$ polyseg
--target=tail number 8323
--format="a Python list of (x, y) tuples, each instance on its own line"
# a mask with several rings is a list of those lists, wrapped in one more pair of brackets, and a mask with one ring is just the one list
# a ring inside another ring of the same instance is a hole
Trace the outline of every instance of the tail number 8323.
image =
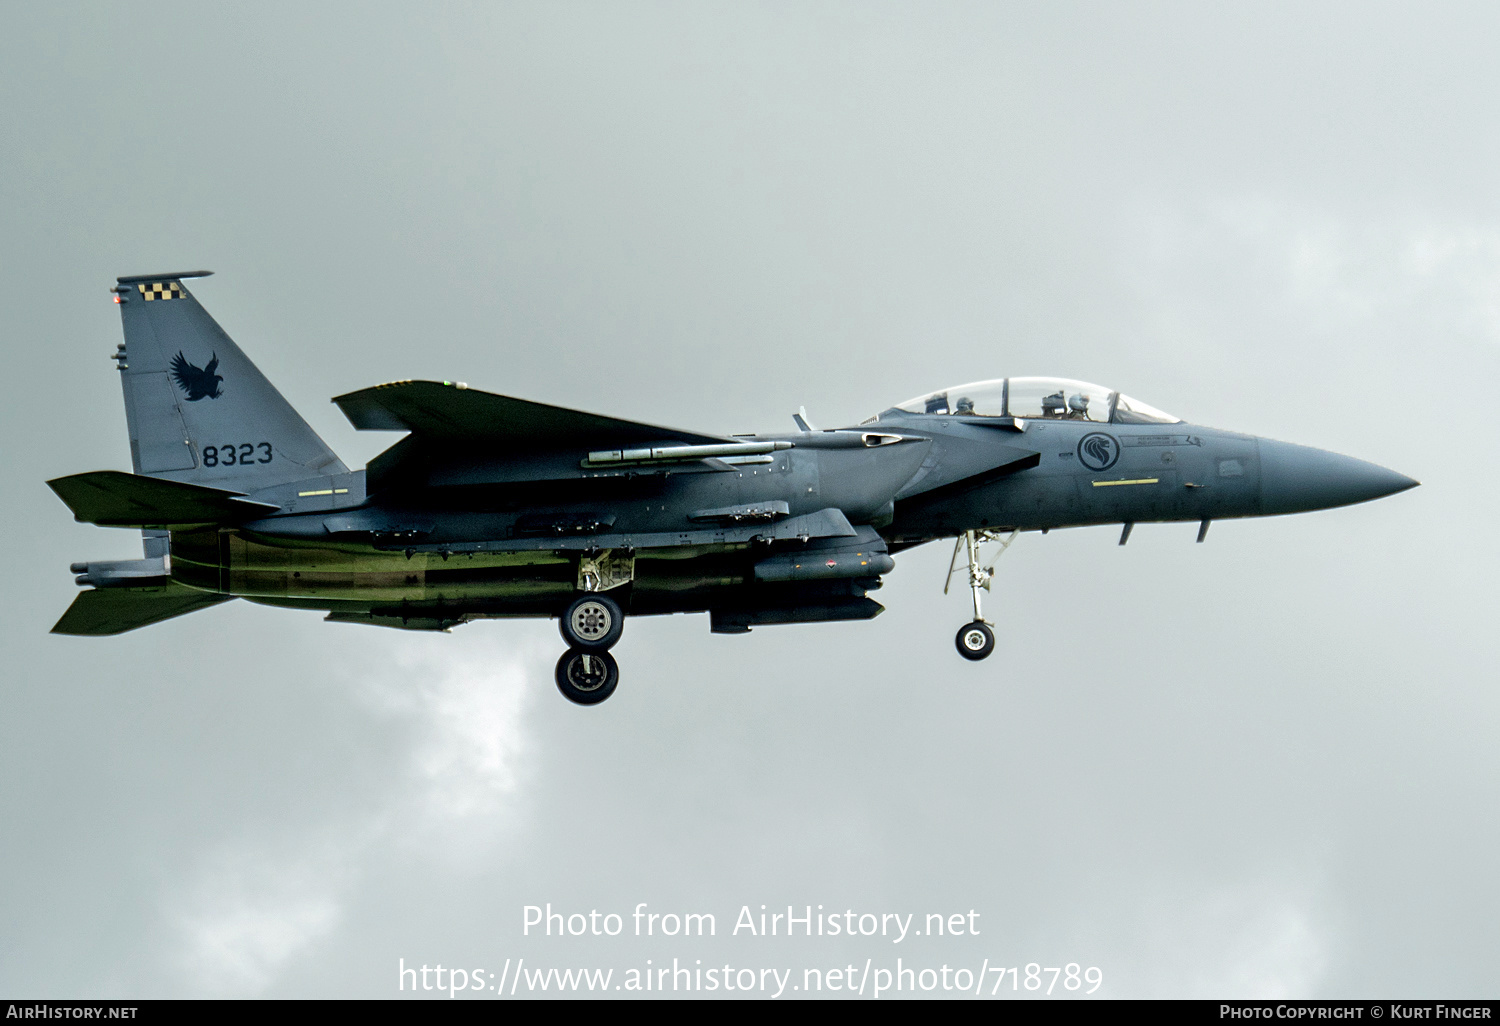
[(273, 462), (273, 448), (269, 442), (206, 446), (203, 450), (203, 465), (207, 467), (245, 465), (256, 463), (263, 464)]

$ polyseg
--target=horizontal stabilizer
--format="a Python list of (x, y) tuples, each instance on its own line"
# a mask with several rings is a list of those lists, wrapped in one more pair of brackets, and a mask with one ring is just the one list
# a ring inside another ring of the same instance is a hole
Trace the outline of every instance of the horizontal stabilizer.
[(111, 636), (160, 622), (227, 601), (231, 597), (201, 591), (171, 582), (164, 582), (160, 585), (140, 588), (122, 587), (84, 591), (78, 595), (50, 632), (56, 634), (79, 636)]
[(734, 439), (650, 425), (481, 391), (460, 384), (423, 381), (404, 381), (376, 386), (333, 398), (356, 429), (406, 431), (434, 441), (479, 441), (526, 448), (604, 448), (651, 441), (676, 441), (692, 444), (735, 443)]
[(159, 528), (189, 524), (237, 521), (265, 516), (281, 507), (242, 498), (242, 493), (116, 471), (96, 471), (50, 480), (48, 484), (73, 512), (76, 520), (101, 526)]

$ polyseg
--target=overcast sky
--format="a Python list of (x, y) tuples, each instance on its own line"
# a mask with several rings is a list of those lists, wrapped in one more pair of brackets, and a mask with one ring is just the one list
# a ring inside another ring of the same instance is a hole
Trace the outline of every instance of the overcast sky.
[[(8, 5), (0, 41), (0, 293), (7, 313), (0, 451), (9, 586), (0, 600), (0, 993), (15, 996), (397, 996), (398, 965), (645, 968), (645, 960), (801, 970), (845, 966), (1099, 966), (1106, 996), (1495, 996), (1500, 909), (1496, 671), (1496, 385), (1500, 360), (1500, 8), (1359, 4), (502, 4)], [(235, 602), (111, 640), (47, 635), (75, 593), (69, 562), (139, 555), (138, 536), (75, 524), (45, 479), (129, 464), (109, 288), (117, 274), (215, 270), (194, 294), (352, 467), (394, 440), (353, 431), (327, 398), (388, 379), (429, 378), (707, 432), (786, 430), (800, 404), (819, 425), (847, 424), (918, 393), (977, 378), (1048, 373), (1099, 381), (1198, 423), (1334, 449), (1421, 479), (1421, 489), (1349, 510), (1216, 524), (1201, 546), (1191, 524), (1077, 530), (1022, 537), (998, 564), (995, 657), (969, 665), (952, 648), (969, 599), (940, 590), (950, 550), (941, 543), (900, 555), (873, 622), (762, 628), (745, 637), (710, 636), (706, 615), (631, 620), (617, 650), (623, 683), (603, 707), (572, 707), (551, 683), (561, 645), (552, 621), (479, 622), (440, 636), (409, 635)], [(979, 912), (977, 938), (759, 938), (730, 934), (741, 905), (875, 913)], [(524, 905), (627, 915), (620, 938), (522, 937)], [(719, 934), (699, 941), (628, 936), (638, 902), (655, 911), (714, 913)]]

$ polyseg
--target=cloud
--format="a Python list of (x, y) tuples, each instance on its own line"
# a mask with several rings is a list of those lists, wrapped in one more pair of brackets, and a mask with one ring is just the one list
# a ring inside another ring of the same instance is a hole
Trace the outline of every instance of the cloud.
[(1317, 994), (1330, 966), (1331, 932), (1317, 912), (1309, 892), (1280, 881), (1255, 881), (1187, 889), (1162, 889), (1136, 914), (1132, 940), (1114, 947), (1130, 952), (1119, 972), (1105, 966), (1106, 982), (1115, 982), (1113, 996), (1204, 998), (1303, 998)]
[(1282, 306), (1285, 315), (1313, 325), (1379, 325), (1391, 318), (1420, 324), (1427, 330), (1500, 344), (1500, 225), (1445, 220), (1415, 209), (1359, 216), (1263, 196), (1240, 195), (1168, 205), (1138, 207), (1128, 233), (1137, 288), (1154, 293), (1162, 282), (1195, 282), (1196, 292), (1220, 305), (1241, 301), (1262, 310), (1268, 302)]
[(337, 877), (349, 868), (341, 858), (302, 852), (281, 860), (267, 859), (267, 852), (250, 850), (232, 854), (221, 852), (198, 872), (185, 907), (179, 914), (180, 949), (175, 961), (190, 990), (218, 996), (239, 996), (263, 993), (284, 965), (331, 932), (338, 922), (344, 882)]
[(185, 885), (169, 898), (174, 937), (170, 960), (187, 991), (218, 996), (250, 996), (268, 992), (294, 960), (307, 956), (337, 931), (373, 869), (392, 849), (422, 843), (418, 857), (462, 858), (489, 851), (522, 816), (517, 802), (526, 778), (526, 710), (529, 684), (543, 672), (540, 657), (527, 650), (500, 650), (480, 637), (466, 637), (460, 650), (455, 639), (375, 638), (366, 650), (366, 665), (348, 674), (348, 697), (372, 719), (400, 725), (402, 769), (390, 786), (354, 812), (322, 818), (274, 838), (238, 835), (201, 858)]
[(494, 814), (510, 801), (521, 785), (527, 738), (523, 723), (529, 681), (544, 674), (539, 653), (497, 652), (493, 646), (469, 646), (458, 652), (434, 653), (429, 645), (417, 649), (392, 644), (389, 654), (395, 673), (374, 673), (365, 678), (366, 697), (373, 709), (387, 717), (413, 718), (421, 726), (410, 752), (408, 790), (393, 803), (393, 809), (436, 825), (445, 822), (466, 822)]

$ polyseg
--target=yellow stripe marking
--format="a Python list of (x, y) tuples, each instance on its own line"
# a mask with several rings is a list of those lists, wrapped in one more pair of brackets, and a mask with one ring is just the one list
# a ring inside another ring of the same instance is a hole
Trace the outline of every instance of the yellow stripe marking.
[(1150, 478), (1148, 479), (1116, 480), (1102, 481), (1096, 481), (1092, 482), (1093, 487), (1100, 487), (1124, 485), (1154, 484), (1159, 483), (1159, 478)]
[(334, 493), (332, 489), (324, 489), (322, 490), (300, 491), (298, 494), (299, 497), (330, 495)]

